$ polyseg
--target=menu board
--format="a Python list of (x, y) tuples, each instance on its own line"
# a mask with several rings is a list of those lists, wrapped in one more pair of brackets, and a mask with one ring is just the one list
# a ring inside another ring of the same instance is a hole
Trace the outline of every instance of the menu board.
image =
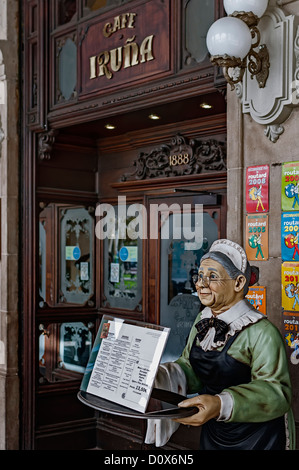
[(137, 411), (144, 413), (147, 407), (156, 374), (166, 343), (170, 330), (169, 328), (159, 326), (146, 323), (136, 322), (104, 316), (97, 334), (81, 385), (81, 390)]

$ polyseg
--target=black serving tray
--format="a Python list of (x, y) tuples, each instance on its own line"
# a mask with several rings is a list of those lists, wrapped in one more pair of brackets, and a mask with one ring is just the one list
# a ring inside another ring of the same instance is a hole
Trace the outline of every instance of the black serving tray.
[(181, 408), (177, 406), (178, 403), (186, 399), (186, 397), (166, 390), (153, 388), (146, 413), (142, 413), (88, 393), (84, 391), (79, 391), (77, 396), (80, 401), (86, 405), (100, 411), (116, 415), (133, 418), (146, 419), (150, 419), (181, 418), (190, 416), (198, 412), (198, 408), (196, 407)]

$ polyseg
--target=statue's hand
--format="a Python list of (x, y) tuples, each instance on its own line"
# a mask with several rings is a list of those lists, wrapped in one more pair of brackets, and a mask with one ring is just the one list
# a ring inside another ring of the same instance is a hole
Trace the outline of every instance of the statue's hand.
[(183, 401), (178, 404), (179, 407), (192, 407), (196, 406), (199, 411), (195, 414), (191, 416), (179, 419), (174, 419), (174, 421), (183, 424), (193, 426), (199, 426), (203, 424), (211, 419), (216, 418), (220, 415), (221, 405), (221, 401), (218, 396), (203, 394), (205, 395), (199, 395)]

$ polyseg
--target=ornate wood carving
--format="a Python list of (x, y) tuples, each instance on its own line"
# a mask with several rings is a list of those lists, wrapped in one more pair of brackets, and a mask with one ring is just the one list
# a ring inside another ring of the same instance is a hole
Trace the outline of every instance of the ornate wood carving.
[(49, 160), (51, 157), (52, 149), (55, 142), (55, 139), (59, 131), (52, 129), (50, 131), (46, 132), (40, 134), (38, 140), (38, 155), (40, 160)]
[(148, 153), (141, 152), (138, 158), (134, 161), (135, 171), (130, 174), (124, 174), (121, 181), (135, 180), (142, 180), (150, 178), (171, 177), (219, 171), (226, 171), (226, 143), (212, 139), (206, 140), (188, 139), (178, 133), (172, 140), (170, 144), (164, 144)]

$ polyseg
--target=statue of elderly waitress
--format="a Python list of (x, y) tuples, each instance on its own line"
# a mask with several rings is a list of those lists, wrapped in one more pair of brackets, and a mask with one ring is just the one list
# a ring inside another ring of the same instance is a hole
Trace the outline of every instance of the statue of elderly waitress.
[(156, 381), (166, 376), (173, 378), (172, 391), (182, 390), (196, 395), (179, 403), (180, 407), (197, 406), (198, 412), (188, 417), (175, 420), (158, 420), (154, 423), (149, 420), (145, 442), (163, 446), (180, 424), (202, 427), (200, 441), (200, 450), (277, 450), (294, 449), (295, 443), (293, 415), (291, 409), (291, 387), (287, 361), (283, 340), (277, 328), (262, 314), (255, 310), (245, 298), (249, 286), (258, 281), (258, 270), (250, 266), (243, 248), (236, 243), (222, 239), (214, 242), (207, 254), (202, 257), (198, 273), (194, 278), (199, 299), (205, 308), (198, 315), (191, 329), (186, 346), (181, 356), (177, 361), (160, 365)]

